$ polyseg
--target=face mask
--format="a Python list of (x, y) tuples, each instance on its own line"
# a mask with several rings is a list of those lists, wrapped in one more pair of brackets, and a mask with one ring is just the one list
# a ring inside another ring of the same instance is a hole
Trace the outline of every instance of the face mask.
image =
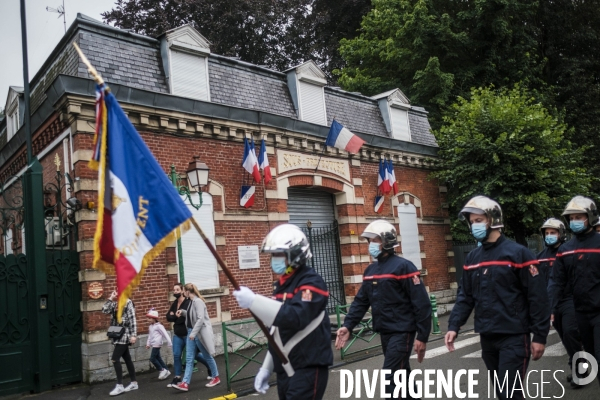
[(175, 293), (174, 296), (177, 300), (178, 299), (180, 298), (182, 294), (180, 293)]
[(372, 242), (373, 243), (369, 243), (369, 252), (372, 257), (376, 258), (380, 255), (382, 251), (380, 249), (380, 245), (381, 244)]
[(486, 223), (473, 223), (471, 226), (471, 231), (474, 237), (479, 241), (483, 240), (487, 235), (487, 227)]
[(545, 243), (549, 246), (555, 245), (558, 241), (558, 236), (556, 235), (549, 235), (545, 237)]
[(271, 265), (272, 269), (275, 273), (280, 275), (284, 273), (285, 272), (287, 267), (286, 262), (286, 258), (284, 257), (272, 257), (271, 260)]
[(575, 233), (581, 233), (585, 228), (585, 220), (581, 221), (577, 221), (574, 220), (570, 221), (570, 226), (571, 230)]

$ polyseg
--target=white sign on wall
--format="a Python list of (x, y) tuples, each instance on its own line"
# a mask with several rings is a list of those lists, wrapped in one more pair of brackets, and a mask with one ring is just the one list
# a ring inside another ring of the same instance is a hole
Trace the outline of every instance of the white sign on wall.
[(252, 246), (238, 246), (239, 268), (242, 269), (251, 269), (260, 268), (259, 251), (257, 244)]

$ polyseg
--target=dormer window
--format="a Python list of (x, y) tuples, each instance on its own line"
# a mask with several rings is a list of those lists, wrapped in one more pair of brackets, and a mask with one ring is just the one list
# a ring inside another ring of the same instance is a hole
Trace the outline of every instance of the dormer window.
[[(207, 39), (189, 25), (186, 25), (167, 32), (162, 38), (161, 49), (163, 53), (163, 60), (167, 62), (165, 69), (168, 77), (171, 94), (183, 97), (206, 101), (210, 101), (210, 93), (208, 67), (208, 56), (210, 53), (210, 44)], [(167, 53), (166, 61), (165, 58), (165, 53)]]
[(388, 132), (392, 138), (405, 141), (411, 141), (410, 125), (409, 122), (408, 111), (412, 108), (408, 99), (399, 89), (395, 89), (375, 96), (372, 98), (378, 101), (380, 110), (387, 128)]
[(19, 100), (23, 95), (23, 88), (12, 86), (9, 89), (9, 91), (5, 110), (5, 114), (7, 123), (7, 141), (11, 139), (17, 132), (22, 124), (22, 120), (21, 109), (24, 108), (24, 104)]
[(327, 125), (327, 118), (324, 93), (324, 87), (327, 83), (325, 74), (321, 70), (313, 61), (309, 61), (301, 65), (286, 71), (289, 90), (300, 120), (321, 125)]

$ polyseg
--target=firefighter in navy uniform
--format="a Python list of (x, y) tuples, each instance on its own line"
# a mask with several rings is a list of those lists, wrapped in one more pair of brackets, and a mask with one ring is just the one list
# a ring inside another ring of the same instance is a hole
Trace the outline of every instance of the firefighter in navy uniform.
[[(572, 372), (572, 358), (575, 353), (582, 350), (582, 346), (577, 324), (573, 302), (572, 293), (572, 286), (566, 290), (562, 299), (552, 311), (551, 321), (569, 355), (568, 364)], [(553, 264), (560, 247), (566, 240), (566, 229), (564, 224), (559, 220), (555, 218), (551, 218), (544, 222), (540, 229), (546, 248), (538, 254), (537, 258), (540, 264), (539, 271), (546, 279), (549, 286), (552, 279)], [(571, 374), (568, 374), (567, 380), (573, 388), (580, 388), (571, 378)]]
[[(550, 323), (549, 305), (546, 282), (538, 270), (539, 264), (534, 255), (525, 247), (507, 239), (500, 231), (503, 226), (501, 209), (498, 203), (484, 196), (477, 196), (469, 200), (458, 216), (465, 219), (473, 235), (482, 245), (468, 253), (456, 302), (450, 315), (448, 331), (444, 340), (449, 351), (454, 351), (454, 342), (460, 329), (475, 308), (475, 332), (479, 333), (483, 359), (492, 379), (495, 372), (500, 383), (508, 376), (508, 383), (501, 391), (496, 385), (496, 391), (500, 399), (525, 398), (521, 382), (525, 380), (530, 357), (537, 361), (543, 354)], [(517, 390), (512, 390), (514, 384)]]
[(367, 267), (363, 276), (363, 282), (352, 304), (342, 327), (337, 331), (336, 348), (340, 349), (346, 344), (352, 330), (361, 320), (370, 306), (373, 319), (373, 329), (380, 333), (384, 359), (383, 369), (391, 369), (390, 384), (386, 388), (386, 393), (393, 394), (394, 386), (393, 372), (406, 369), (408, 378), (411, 370), (409, 360), (413, 347), (418, 357), (418, 362), (422, 362), (431, 328), (431, 306), (428, 295), (420, 276), (420, 272), (413, 263), (394, 254), (398, 244), (396, 231), (393, 225), (383, 220), (378, 220), (369, 224), (361, 236), (369, 241), (369, 254), (377, 260)]
[[(556, 307), (572, 291), (573, 302), (581, 340), (585, 351), (593, 355), (597, 361), (600, 360), (600, 235), (593, 229), (599, 219), (596, 205), (591, 199), (581, 196), (575, 196), (567, 205), (562, 214), (574, 234), (573, 238), (561, 246), (553, 266), (553, 274), (549, 290), (551, 294), (552, 306)], [(579, 377), (576, 367), (573, 371), (573, 380), (577, 383)]]
[(269, 387), (268, 380), (273, 371), (277, 373), (277, 391), (280, 399), (291, 400), (322, 399), (327, 385), (328, 377), (328, 367), (333, 363), (330, 324), (326, 309), (329, 294), (326, 285), (321, 276), (305, 264), (312, 256), (307, 238), (297, 226), (289, 224), (283, 224), (271, 230), (264, 240), (262, 246), (262, 252), (271, 253), (271, 266), (274, 272), (282, 277), (275, 282), (273, 297), (269, 298), (255, 293), (243, 286), (233, 293), (241, 308), (248, 308), (271, 329), (274, 338), (290, 362), (284, 366), (270, 347), (264, 362), (255, 379), (255, 389), (264, 395)]

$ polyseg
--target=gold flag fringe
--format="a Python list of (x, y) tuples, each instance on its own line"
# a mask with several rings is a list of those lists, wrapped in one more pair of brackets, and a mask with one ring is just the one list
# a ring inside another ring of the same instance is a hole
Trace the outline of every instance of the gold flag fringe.
[(149, 264), (168, 247), (174, 243), (178, 238), (179, 235), (187, 232), (191, 227), (190, 219), (188, 219), (163, 238), (160, 242), (147, 252), (142, 261), (142, 266), (139, 273), (135, 277), (120, 296), (119, 299), (117, 315), (117, 319), (120, 324), (121, 321), (122, 313), (127, 301), (131, 296), (134, 289), (138, 286), (142, 279), (146, 269)]

